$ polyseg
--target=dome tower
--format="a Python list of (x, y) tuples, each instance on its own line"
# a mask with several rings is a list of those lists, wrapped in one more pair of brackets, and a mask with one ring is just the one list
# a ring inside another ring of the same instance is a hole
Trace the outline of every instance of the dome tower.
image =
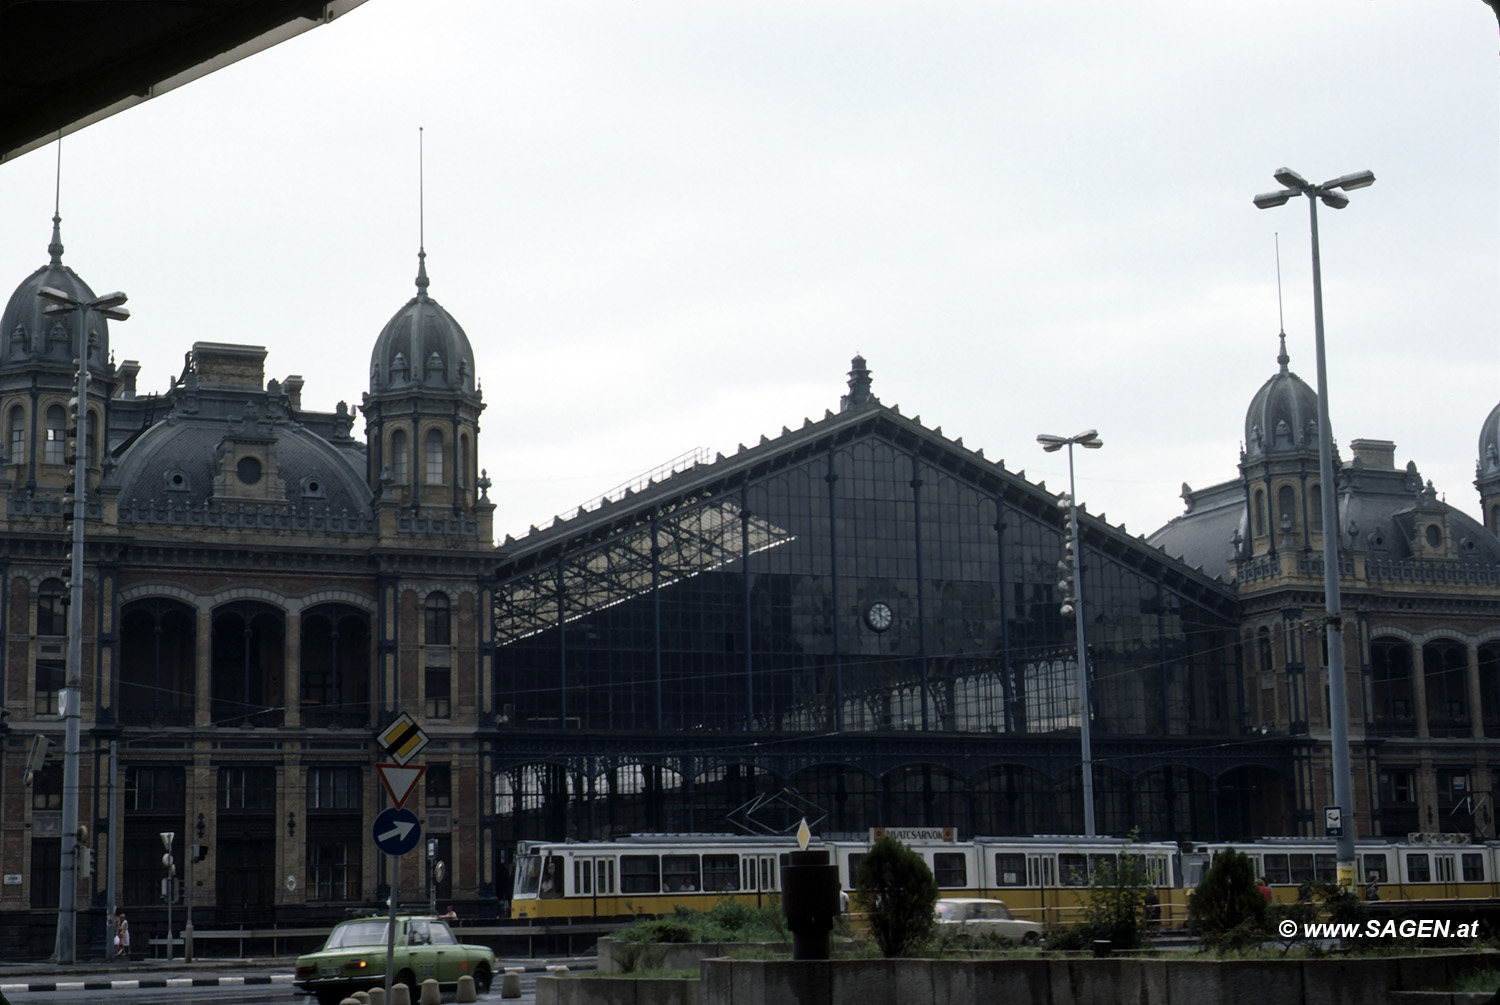
[(1482, 425), (1478, 443), (1478, 456), (1474, 483), (1480, 494), (1483, 524), (1491, 533), (1500, 534), (1500, 403), (1489, 412)]
[(91, 469), (98, 466), (100, 436), (107, 435), (108, 406), (118, 377), (110, 360), (108, 322), (100, 312), (86, 313), (87, 338), (80, 338), (78, 311), (53, 318), (43, 312), (50, 304), (39, 296), (40, 289), (53, 288), (78, 301), (91, 301), (97, 296), (90, 286), (61, 260), (64, 250), (60, 235), (60, 216), (54, 213), (48, 263), (37, 269), (14, 290), (0, 315), (0, 439), (4, 461), (0, 469), (13, 485), (23, 485), (29, 495), (40, 486), (60, 487), (71, 483), (71, 465), (65, 462), (63, 441), (68, 401), (76, 394), (76, 363), (85, 344), (91, 380), (89, 423)]
[(1315, 545), (1313, 536), (1321, 533), (1321, 488), (1318, 475), (1318, 404), (1316, 392), (1290, 370), (1284, 330), (1280, 334), (1279, 369), (1253, 396), (1245, 417), (1245, 437), (1239, 465), (1245, 487), (1248, 519), (1243, 549), (1247, 556), (1272, 555), (1292, 547), (1309, 552)]
[(459, 516), (490, 505), (477, 469), (478, 417), (484, 406), (476, 380), (473, 350), (465, 331), (453, 317), (428, 294), (429, 281), (425, 267), (425, 250), (420, 250), (416, 294), (387, 323), (373, 345), (370, 367), (370, 387), (363, 400), (368, 448), (367, 480), (378, 502), (415, 514), (437, 515), (440, 510)]

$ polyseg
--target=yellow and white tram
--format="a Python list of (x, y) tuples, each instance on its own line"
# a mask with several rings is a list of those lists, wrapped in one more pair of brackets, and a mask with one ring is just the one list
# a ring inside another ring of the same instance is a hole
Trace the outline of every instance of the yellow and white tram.
[[(723, 835), (639, 835), (607, 842), (521, 842), (517, 852), (511, 914), (517, 920), (605, 918), (667, 914), (678, 906), (706, 910), (725, 898), (759, 905), (778, 895), (785, 856), (797, 847), (793, 839)], [(1168, 922), (1182, 902), (1177, 872), (1178, 846), (1170, 843), (1131, 843), (1121, 838), (1040, 837), (910, 842), (932, 870), (943, 896), (996, 897), (1005, 901), (1016, 916), (1054, 926), (1073, 922), (1082, 912), (1084, 888), (1102, 863), (1123, 853), (1141, 856)], [(869, 841), (812, 841), (809, 848), (830, 850), (843, 889), (853, 891), (860, 858), (872, 847)]]

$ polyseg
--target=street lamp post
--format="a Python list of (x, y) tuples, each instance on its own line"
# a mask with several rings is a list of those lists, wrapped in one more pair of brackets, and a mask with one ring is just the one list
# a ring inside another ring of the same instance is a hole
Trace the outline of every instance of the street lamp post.
[[(84, 525), (86, 510), (86, 480), (88, 455), (87, 390), (90, 341), (87, 324), (90, 310), (112, 320), (126, 321), (131, 314), (122, 306), (128, 298), (120, 291), (87, 301), (78, 300), (57, 289), (43, 286), (37, 295), (50, 303), (42, 313), (55, 319), (76, 311), (78, 320), (76, 397), (72, 404), (76, 435), (73, 478), (72, 527), (69, 573), (70, 584), (68, 626), (69, 641), (64, 685), (59, 698), (65, 726), (65, 735), (59, 904), (55, 946), (56, 963), (75, 963), (76, 935), (76, 901), (78, 868), (80, 744)], [(111, 817), (110, 841), (115, 841), (114, 821)]]
[(1060, 564), (1072, 587), (1071, 597), (1064, 599), (1061, 614), (1074, 614), (1077, 651), (1077, 682), (1080, 706), (1081, 767), (1085, 836), (1096, 837), (1093, 786), (1090, 723), (1091, 701), (1086, 655), (1085, 623), (1081, 591), (1082, 570), (1076, 489), (1074, 481), (1073, 448), (1076, 444), (1088, 449), (1099, 449), (1103, 444), (1096, 430), (1089, 429), (1070, 438), (1041, 433), (1036, 438), (1046, 452), (1055, 452), (1066, 446), (1068, 450), (1069, 476), (1069, 492), (1066, 505), (1070, 512), (1069, 555)]
[(1337, 210), (1349, 205), (1346, 191), (1369, 187), (1376, 179), (1369, 170), (1344, 175), (1319, 185), (1311, 184), (1296, 172), (1284, 166), (1273, 173), (1282, 190), (1256, 195), (1253, 203), (1260, 209), (1283, 205), (1293, 197), (1306, 196), (1310, 212), (1319, 432), (1319, 463), (1326, 619), (1325, 632), (1329, 680), (1331, 747), (1335, 816), (1339, 826), (1335, 834), (1339, 884), (1352, 889), (1355, 879), (1355, 849), (1351, 763), (1348, 734), (1348, 710), (1345, 679), (1338, 555), (1337, 493), (1332, 470), (1332, 440), (1328, 399), (1317, 209), (1318, 201)]

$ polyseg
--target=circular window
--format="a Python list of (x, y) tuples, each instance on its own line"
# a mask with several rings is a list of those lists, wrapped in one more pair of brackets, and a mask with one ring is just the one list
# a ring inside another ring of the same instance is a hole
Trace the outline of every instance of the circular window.
[(253, 485), (260, 481), (262, 474), (262, 466), (260, 460), (254, 457), (243, 457), (237, 464), (237, 475), (242, 484)]
[(1439, 527), (1435, 524), (1430, 524), (1426, 526), (1425, 535), (1427, 543), (1430, 547), (1436, 548), (1440, 546), (1442, 542), (1442, 533)]

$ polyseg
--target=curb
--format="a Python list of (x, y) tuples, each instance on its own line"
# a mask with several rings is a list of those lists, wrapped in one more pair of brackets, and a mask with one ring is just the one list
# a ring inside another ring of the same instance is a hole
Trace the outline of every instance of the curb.
[(293, 983), (293, 974), (266, 975), (210, 977), (150, 978), (99, 980), (54, 981), (0, 984), (0, 995), (37, 992), (167, 988), (184, 987), (216, 987), (283, 984)]

